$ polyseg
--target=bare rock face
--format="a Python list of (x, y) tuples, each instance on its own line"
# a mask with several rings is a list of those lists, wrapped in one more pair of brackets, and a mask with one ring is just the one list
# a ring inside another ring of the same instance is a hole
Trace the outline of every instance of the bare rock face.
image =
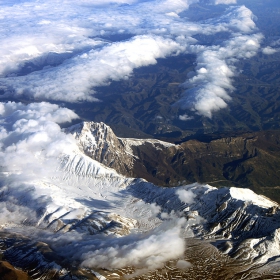
[[(120, 138), (116, 136), (110, 127), (103, 123), (83, 122), (83, 123), (73, 126), (65, 130), (65, 132), (70, 133), (74, 136), (77, 141), (81, 151), (93, 159), (109, 167), (114, 169), (119, 173), (126, 176), (143, 178), (155, 183), (161, 183), (165, 180), (168, 184), (168, 178), (166, 178), (166, 171), (168, 175), (175, 172), (168, 166), (168, 158), (166, 163), (165, 156), (169, 152), (168, 148), (175, 147), (175, 145), (158, 140), (148, 139), (147, 140), (126, 138)], [(174, 154), (174, 148), (171, 153)]]
[(78, 142), (79, 147), (85, 154), (94, 159), (105, 165), (114, 169), (122, 174), (130, 175), (133, 164), (134, 159), (132, 154), (130, 154), (126, 147), (121, 140), (122, 139), (117, 138), (110, 127), (103, 123), (86, 122), (73, 126), (65, 131), (72, 134)]

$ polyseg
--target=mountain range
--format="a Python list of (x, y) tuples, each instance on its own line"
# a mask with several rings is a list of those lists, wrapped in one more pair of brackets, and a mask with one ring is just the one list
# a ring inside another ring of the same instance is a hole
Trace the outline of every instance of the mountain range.
[(157, 185), (168, 187), (197, 182), (211, 184), (215, 186), (235, 186), (250, 188), (279, 202), (280, 162), (280, 131), (270, 131), (246, 133), (233, 137), (225, 137), (216, 139), (190, 140), (177, 145), (153, 139), (141, 139), (121, 138), (116, 136), (110, 127), (103, 123), (83, 122), (64, 130), (74, 135), (81, 150), (88, 156), (126, 176), (143, 178)]
[(132, 279), (249, 280), (280, 279), (280, 148), (280, 71), (280, 6), (278, 0), (68, 0), (9, 0), (0, 2), (0, 99), (0, 279), (8, 280), (43, 279), (103, 280)]
[[(0, 244), (3, 258), (12, 265), (27, 272), (32, 279), (124, 279), (128, 277), (134, 279), (204, 279), (276, 279), (280, 276), (279, 265), (280, 249), (279, 244), (280, 208), (279, 203), (245, 188), (227, 187), (216, 188), (207, 184), (187, 184), (188, 179), (183, 170), (177, 169), (178, 163), (182, 166), (189, 161), (206, 161), (207, 156), (217, 156), (217, 164), (227, 157), (233, 163), (236, 157), (243, 157), (242, 152), (247, 149), (248, 158), (252, 159), (263, 152), (260, 148), (266, 136), (255, 135), (254, 137), (216, 140), (206, 143), (192, 141), (177, 145), (157, 140), (124, 139), (116, 137), (110, 127), (102, 123), (84, 122), (65, 129), (65, 133), (73, 136), (76, 142), (77, 148), (67, 154), (62, 154), (57, 160), (56, 171), (32, 182), (33, 188), (27, 186), (21, 193), (11, 186), (1, 194), (1, 203), (13, 210), (14, 215), (10, 215), (2, 225)], [(155, 185), (149, 180), (132, 178), (141, 175), (161, 183), (164, 187)], [(17, 211), (24, 216), (22, 221), (17, 220)], [(196, 154), (202, 155), (200, 159), (190, 158)], [(26, 208), (32, 209), (33, 214), (26, 214)], [(165, 174), (161, 171), (170, 164)], [(163, 164), (151, 168), (156, 162)]]

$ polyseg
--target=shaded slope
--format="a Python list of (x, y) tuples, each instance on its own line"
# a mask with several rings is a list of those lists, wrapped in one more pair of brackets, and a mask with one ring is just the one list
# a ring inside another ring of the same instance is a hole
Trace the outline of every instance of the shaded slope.
[(3, 280), (31, 280), (31, 278), (25, 273), (21, 271), (16, 269), (9, 263), (5, 261), (1, 261), (0, 264), (0, 278)]

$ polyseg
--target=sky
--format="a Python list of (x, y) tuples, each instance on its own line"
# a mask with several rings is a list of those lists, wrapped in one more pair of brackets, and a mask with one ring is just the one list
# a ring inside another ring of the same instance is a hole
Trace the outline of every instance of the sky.
[[(175, 104), (187, 112), (179, 119), (191, 122), (188, 111), (210, 118), (218, 111), (227, 107), (231, 99), (231, 94), (234, 90), (233, 79), (241, 71), (234, 66), (239, 60), (251, 58), (259, 52), (269, 55), (279, 51), (280, 42), (276, 40), (269, 46), (263, 46), (264, 36), (256, 25), (256, 19), (251, 10), (236, 0), (148, 0), (144, 1), (132, 0), (59, 0), (0, 1), (0, 80), (1, 100), (11, 100), (0, 102), (0, 159), (1, 165), (0, 188), (6, 200), (0, 202), (3, 210), (2, 222), (19, 224), (28, 218), (36, 220), (36, 207), (51, 205), (63, 208), (68, 202), (72, 209), (82, 207), (73, 197), (63, 202), (56, 197), (66, 195), (68, 187), (78, 195), (80, 185), (69, 181), (65, 176), (73, 171), (71, 165), (67, 166), (59, 174), (61, 165), (64, 161), (83, 162), (80, 166), (80, 174), (91, 171), (93, 177), (104, 173), (111, 177), (117, 176), (113, 170), (109, 171), (100, 165), (82, 157), (74, 138), (64, 132), (59, 125), (78, 120), (79, 116), (73, 110), (57, 105), (63, 102), (77, 103), (83, 101), (98, 102), (95, 95), (97, 86), (106, 86), (112, 81), (128, 80), (137, 68), (156, 64), (158, 59), (187, 54), (193, 54), (197, 57), (195, 71), (189, 74), (182, 86), (182, 94)], [(105, 263), (107, 267), (120, 267), (124, 265), (133, 265), (140, 269), (149, 267), (152, 261), (158, 266), (171, 257), (180, 257), (183, 253), (179, 248), (175, 256), (170, 256), (170, 250), (161, 244), (182, 248), (184, 241), (181, 236), (181, 229), (187, 225), (185, 220), (167, 217), (166, 225), (145, 235), (129, 237), (120, 243), (116, 238), (94, 250), (82, 251), (77, 254), (82, 266), (97, 267)], [(192, 5), (199, 5), (207, 3), (210, 10), (217, 6), (222, 7), (222, 13), (201, 21), (193, 21), (183, 14)], [(212, 45), (201, 44), (196, 35), (214, 36), (222, 32), (228, 34), (225, 39)], [(185, 203), (192, 203), (194, 195), (181, 189), (177, 194), (180, 200)], [(21, 200), (24, 193), (29, 195), (30, 199), (25, 205)], [(143, 247), (153, 244), (153, 252), (143, 251)], [(104, 256), (109, 254), (115, 257), (114, 262)], [(81, 248), (89, 248), (88, 238)], [(153, 211), (158, 208), (154, 205), (148, 205)], [(83, 207), (83, 214), (91, 210)], [(132, 252), (136, 255), (129, 263)], [(63, 190), (53, 185), (55, 181)], [(173, 244), (169, 244), (167, 240), (172, 240)]]

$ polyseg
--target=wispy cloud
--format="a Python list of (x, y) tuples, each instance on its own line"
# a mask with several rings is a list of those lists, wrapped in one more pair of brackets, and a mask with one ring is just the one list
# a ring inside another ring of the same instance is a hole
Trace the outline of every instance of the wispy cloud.
[(227, 28), (232, 29), (231, 38), (224, 41), (221, 45), (205, 46), (191, 45), (188, 50), (197, 54), (197, 61), (196, 72), (192, 75), (193, 77), (187, 80), (182, 86), (188, 88), (182, 95), (182, 99), (176, 103), (185, 109), (197, 112), (199, 114), (211, 118), (214, 112), (227, 107), (228, 103), (231, 99), (230, 94), (234, 89), (232, 82), (233, 77), (239, 73), (234, 66), (237, 60), (249, 58), (257, 54), (260, 48), (260, 44), (263, 38), (262, 34), (258, 33), (252, 33), (255, 29), (255, 25), (252, 19), (252, 12), (243, 6), (236, 8), (230, 8), (227, 16), (223, 16), (219, 19)]
[(181, 201), (188, 204), (192, 204), (194, 202), (194, 198), (197, 196), (190, 190), (180, 189), (178, 189), (176, 193)]
[(234, 65), (237, 59), (243, 59), (248, 58), (254, 55), (258, 52), (262, 38), (262, 34), (256, 34), (252, 35), (237, 35), (233, 38), (225, 42), (225, 45), (220, 46), (206, 47), (201, 50), (199, 48), (197, 61), (196, 72), (193, 77), (183, 84), (183, 86), (190, 89), (185, 91), (181, 99), (178, 103), (183, 108), (195, 111), (199, 114), (211, 118), (213, 113), (223, 108), (227, 107), (227, 102), (231, 100), (230, 94), (234, 89), (232, 82), (232, 78), (238, 73)]
[(236, 4), (237, 2), (237, 0), (212, 0), (209, 2), (216, 5), (221, 4), (227, 4), (225, 5), (232, 4)]
[(270, 47), (270, 46), (263, 48), (262, 51), (264, 54), (269, 55), (273, 54), (279, 51), (280, 51), (280, 49)]
[(188, 114), (182, 114), (184, 115), (179, 115), (179, 120), (183, 121), (187, 121), (193, 119), (193, 117), (186, 115)]
[(262, 50), (263, 53), (267, 55), (271, 55), (280, 51), (279, 44), (280, 46), (280, 39), (276, 40), (275, 40), (270, 43), (270, 46), (264, 47)]

